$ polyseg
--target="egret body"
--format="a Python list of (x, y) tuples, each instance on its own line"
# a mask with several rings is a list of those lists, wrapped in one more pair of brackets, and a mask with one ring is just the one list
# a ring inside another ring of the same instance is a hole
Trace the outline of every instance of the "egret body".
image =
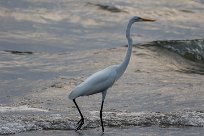
[(102, 115), (103, 105), (108, 88), (110, 88), (123, 74), (128, 66), (131, 55), (132, 49), (132, 40), (130, 36), (130, 32), (132, 24), (135, 22), (149, 21), (153, 21), (155, 20), (140, 18), (142, 17), (133, 16), (129, 21), (126, 31), (126, 36), (128, 43), (128, 47), (125, 58), (124, 59), (120, 64), (110, 66), (104, 69), (93, 74), (89, 77), (83, 82), (74, 88), (72, 92), (70, 93), (69, 98), (69, 99), (73, 100), (73, 101), (77, 108), (81, 117), (80, 121), (77, 124), (79, 125), (76, 127), (76, 131), (80, 129), (84, 123), (84, 118), (75, 100), (77, 97), (82, 96), (86, 96), (98, 93), (102, 93), (102, 100), (100, 112), (100, 118), (101, 122), (102, 130), (104, 133), (104, 128), (103, 124)]

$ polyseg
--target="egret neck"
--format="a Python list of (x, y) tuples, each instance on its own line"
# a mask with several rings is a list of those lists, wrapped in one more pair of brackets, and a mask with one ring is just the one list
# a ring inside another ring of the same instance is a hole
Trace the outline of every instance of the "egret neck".
[(120, 64), (119, 65), (117, 70), (118, 74), (116, 81), (117, 80), (122, 76), (122, 75), (125, 71), (127, 67), (131, 56), (132, 48), (132, 40), (130, 36), (130, 31), (131, 27), (134, 22), (130, 21), (127, 26), (126, 33), (126, 37), (128, 41), (128, 47), (125, 58), (124, 59), (122, 63)]

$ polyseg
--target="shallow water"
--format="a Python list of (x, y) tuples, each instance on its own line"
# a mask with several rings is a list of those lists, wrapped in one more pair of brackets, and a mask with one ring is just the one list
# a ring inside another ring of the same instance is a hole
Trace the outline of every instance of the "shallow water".
[[(128, 134), (128, 136), (136, 136), (134, 135), (141, 136), (184, 136), (182, 135), (189, 136), (202, 136), (204, 132), (203, 129), (204, 128), (195, 128), (193, 129), (188, 127), (180, 128), (167, 128), (149, 127), (132, 127), (130, 128), (122, 129), (112, 128), (106, 129), (106, 132), (102, 135), (104, 136), (113, 136), (117, 135), (119, 136), (123, 136)], [(61, 131), (57, 130), (53, 131), (34, 131), (27, 133), (22, 133), (18, 135), (18, 134), (15, 136), (24, 136), (28, 135), (33, 136), (37, 135), (50, 136), (56, 136), (54, 135), (63, 136), (68, 136), (66, 135), (73, 136), (101, 136), (102, 134), (101, 135), (100, 129), (92, 129), (90, 130), (81, 131), (77, 133), (76, 133), (73, 131)]]
[[(87, 0), (82, 2), (74, 0), (66, 0), (57, 2), (52, 0), (35, 0), (31, 1), (25, 0), (19, 0), (18, 2), (8, 1), (0, 1), (0, 94), (0, 107), (17, 107), (25, 105), (31, 108), (36, 108), (64, 115), (75, 117), (74, 122), (78, 120), (78, 114), (72, 101), (68, 100), (67, 96), (72, 89), (89, 75), (112, 64), (116, 64), (121, 61), (126, 51), (125, 46), (127, 43), (124, 35), (127, 21), (133, 15), (156, 19), (157, 21), (153, 23), (138, 23), (133, 26), (132, 31), (133, 42), (136, 44), (133, 50), (132, 58), (128, 68), (124, 75), (109, 91), (104, 106), (104, 112), (114, 112), (130, 114), (142, 112), (146, 113), (153, 112), (164, 114), (169, 114), (173, 112), (179, 112), (184, 113), (188, 111), (195, 113), (204, 111), (203, 73), (204, 45), (203, 41), (204, 23), (204, 0), (172, 0), (171, 2), (163, 0), (155, 1), (144, 0), (140, 1), (126, 0), (128, 1), (117, 0), (113, 2), (108, 0), (102, 1), (97, 1)], [(120, 125), (112, 127), (107, 125), (107, 135), (125, 135), (127, 132), (130, 136), (139, 131), (138, 135), (174, 135), (178, 133), (178, 135), (202, 135), (202, 128), (192, 127), (186, 128), (174, 128), (148, 127), (120, 128)], [(83, 112), (89, 118), (91, 112), (99, 110), (100, 104), (101, 94), (88, 97), (83, 97), (77, 100)], [(22, 133), (31, 135), (40, 134), (45, 135), (59, 133), (65, 135), (66, 131), (38, 131)], [(82, 135), (98, 135), (98, 129), (94, 129), (82, 131)], [(195, 124), (203, 123), (203, 117), (200, 122), (194, 119)], [(78, 135), (72, 131), (68, 131), (69, 135)], [(19, 112), (27, 115), (26, 111), (24, 110)], [(6, 114), (14, 114), (7, 110)], [(114, 122), (114, 118), (109, 119)], [(120, 123), (121, 119), (116, 121)], [(4, 111), (1, 118), (5, 113)]]

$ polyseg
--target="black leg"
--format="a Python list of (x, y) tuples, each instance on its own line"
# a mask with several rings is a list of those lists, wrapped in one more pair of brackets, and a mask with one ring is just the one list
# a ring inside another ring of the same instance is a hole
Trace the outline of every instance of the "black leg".
[(100, 117), (102, 129), (102, 132), (104, 132), (104, 128), (103, 123), (102, 114), (103, 106), (105, 98), (107, 91), (108, 90), (106, 90), (102, 92), (102, 102), (100, 112)]
[(75, 131), (79, 130), (82, 126), (84, 123), (84, 119), (82, 114), (74, 98), (73, 101), (77, 108), (81, 117), (81, 118), (77, 124), (78, 124), (78, 126)]
[(102, 115), (103, 105), (104, 101), (102, 101), (100, 113), (100, 117), (102, 129), (102, 132), (104, 132), (104, 128), (103, 124)]

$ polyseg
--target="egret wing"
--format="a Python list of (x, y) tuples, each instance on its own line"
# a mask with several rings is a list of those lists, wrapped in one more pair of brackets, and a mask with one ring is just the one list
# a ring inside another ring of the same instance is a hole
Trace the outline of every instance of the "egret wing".
[(75, 99), (75, 98), (80, 96), (89, 95), (101, 92), (107, 89), (112, 86), (116, 79), (116, 77), (117, 73), (114, 67), (109, 67), (105, 69), (95, 73), (89, 77), (83, 82), (74, 89), (69, 96), (70, 99)]

